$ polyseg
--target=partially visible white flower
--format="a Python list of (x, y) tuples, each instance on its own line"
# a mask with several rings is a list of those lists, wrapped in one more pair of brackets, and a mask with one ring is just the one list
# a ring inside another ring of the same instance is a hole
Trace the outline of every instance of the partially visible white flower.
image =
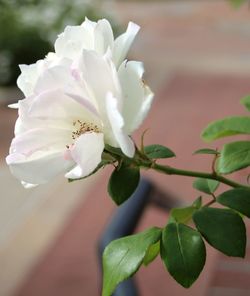
[[(100, 162), (105, 144), (120, 148), (127, 157), (133, 157), (135, 150), (134, 144), (130, 137), (131, 133), (140, 125), (149, 110), (153, 97), (151, 90), (145, 84), (142, 79), (143, 71), (142, 63), (133, 61), (123, 61), (118, 68), (113, 59), (114, 54), (109, 46), (104, 54), (97, 51), (82, 49), (79, 55), (72, 59), (64, 57), (59, 57), (55, 54), (50, 54), (46, 60), (40, 61), (34, 66), (24, 69), (22, 76), (22, 85), (27, 93), (26, 98), (18, 102), (19, 115), (15, 128), (15, 137), (11, 143), (10, 152), (6, 160), (13, 174), (27, 187), (33, 184), (42, 184), (48, 182), (51, 178), (63, 173), (68, 178), (76, 179), (86, 176), (92, 172)], [(36, 82), (32, 81), (33, 77), (29, 77), (29, 72), (34, 75)], [(33, 89), (29, 91), (29, 87), (32, 83)]]
[(117, 68), (121, 64), (126, 57), (132, 43), (134, 39), (140, 28), (139, 26), (132, 22), (129, 22), (126, 32), (114, 39), (113, 32), (110, 23), (106, 19), (102, 19), (97, 22), (90, 21), (86, 18), (84, 22), (79, 26), (67, 26), (64, 31), (64, 32), (59, 35), (55, 43), (55, 50), (56, 54), (60, 57), (66, 57), (72, 59), (78, 58), (81, 54), (83, 49), (92, 50), (104, 55), (109, 47), (113, 55), (113, 60)]
[(83, 50), (92, 50), (102, 55), (106, 54), (108, 48), (111, 52), (113, 61), (117, 68), (123, 62), (140, 27), (133, 22), (129, 22), (126, 32), (120, 35), (114, 40), (113, 32), (110, 24), (106, 19), (102, 19), (97, 22), (90, 21), (86, 18), (82, 24), (78, 26), (67, 26), (64, 31), (64, 32), (59, 35), (55, 43), (55, 53), (50, 53), (42, 60), (40, 60), (33, 64), (29, 65), (20, 65), (21, 73), (17, 80), (17, 86), (21, 89), (25, 96), (33, 95), (38, 78), (47, 69), (59, 64), (66, 63), (70, 64), (81, 56)]

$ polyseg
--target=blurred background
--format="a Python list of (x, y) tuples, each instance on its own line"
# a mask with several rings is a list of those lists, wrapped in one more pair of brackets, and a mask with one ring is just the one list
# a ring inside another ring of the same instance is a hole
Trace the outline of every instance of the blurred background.
[[(211, 121), (228, 115), (246, 114), (239, 102), (240, 98), (250, 93), (250, 8), (249, 1), (239, 0), (224, 1), (216, 0), (165, 0), (160, 1), (140, 0), (135, 1), (73, 0), (0, 0), (0, 189), (0, 296), (61, 296), (100, 295), (100, 274), (96, 248), (97, 242), (116, 208), (105, 191), (111, 169), (106, 169), (86, 180), (69, 184), (64, 178), (60, 177), (50, 184), (27, 190), (23, 189), (19, 183), (10, 173), (5, 163), (5, 159), (13, 134), (14, 124), (17, 117), (16, 111), (6, 107), (24, 96), (16, 89), (16, 80), (19, 74), (18, 64), (31, 64), (53, 49), (54, 40), (66, 25), (80, 24), (86, 16), (93, 21), (103, 17), (111, 21), (116, 34), (124, 31), (129, 20), (141, 25), (141, 30), (132, 47), (129, 58), (143, 61), (146, 69), (145, 79), (155, 93), (155, 101), (147, 120), (134, 136), (138, 140), (143, 130), (150, 128), (146, 136), (146, 144), (158, 143), (168, 146), (176, 152), (177, 158), (167, 163), (188, 169), (210, 170), (211, 159), (192, 155), (193, 150), (209, 146), (201, 142), (199, 135), (202, 129)], [(171, 279), (158, 259), (147, 268), (142, 268), (136, 277), (136, 282), (142, 296), (160, 295), (221, 296), (243, 296), (250, 295), (250, 244), (247, 245), (248, 252), (245, 260), (227, 258), (208, 247), (207, 265), (199, 279), (189, 291), (182, 288)], [(192, 179), (171, 176), (168, 178), (147, 172), (143, 174), (152, 181), (158, 189), (185, 204), (195, 199), (198, 195), (192, 188)], [(152, 225), (163, 226), (167, 220), (167, 212), (148, 205), (137, 229), (141, 230)], [(248, 172), (244, 171), (233, 176), (244, 183)], [(224, 142), (218, 141), (210, 147), (219, 147)]]

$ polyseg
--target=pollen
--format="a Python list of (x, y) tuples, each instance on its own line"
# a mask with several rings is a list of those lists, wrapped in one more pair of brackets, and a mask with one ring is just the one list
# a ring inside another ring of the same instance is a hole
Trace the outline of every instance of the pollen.
[(79, 136), (85, 133), (93, 132), (98, 133), (100, 132), (100, 130), (96, 124), (84, 122), (80, 120), (75, 120), (77, 121), (73, 121), (73, 125), (75, 128), (75, 130), (73, 131), (71, 136), (73, 140), (77, 139)]

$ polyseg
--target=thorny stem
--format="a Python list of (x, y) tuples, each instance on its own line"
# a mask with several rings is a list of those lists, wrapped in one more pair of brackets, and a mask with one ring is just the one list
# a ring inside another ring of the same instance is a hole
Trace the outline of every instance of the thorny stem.
[(204, 205), (204, 207), (208, 207), (214, 203), (216, 202), (216, 197), (212, 192), (211, 194), (213, 198), (213, 199)]
[(250, 188), (250, 187), (236, 182), (215, 173), (210, 173), (195, 171), (191, 171), (187, 170), (179, 169), (173, 167), (161, 165), (154, 162), (141, 162), (139, 165), (142, 167), (154, 169), (154, 170), (164, 174), (171, 175), (179, 175), (183, 176), (196, 177), (209, 179), (216, 180), (229, 186), (236, 188), (241, 187), (246, 188)]
[[(132, 163), (136, 166), (144, 168), (152, 169), (161, 173), (168, 175), (176, 175), (192, 177), (204, 178), (207, 179), (216, 180), (231, 187), (236, 188), (246, 188), (250, 189), (250, 186), (244, 185), (222, 176), (218, 174), (214, 171), (211, 173), (196, 171), (192, 171), (170, 167), (171, 166), (157, 164), (155, 160), (150, 159), (136, 147), (136, 155), (134, 159), (130, 159), (131, 163)], [(106, 150), (112, 153), (116, 159), (118, 155), (114, 155), (114, 151), (110, 150), (110, 148), (106, 146)], [(121, 156), (120, 156), (117, 158), (121, 158)]]

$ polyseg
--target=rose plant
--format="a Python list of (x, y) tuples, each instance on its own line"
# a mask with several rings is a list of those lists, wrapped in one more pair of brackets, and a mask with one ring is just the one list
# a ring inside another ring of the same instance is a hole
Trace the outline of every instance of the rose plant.
[[(104, 278), (102, 296), (110, 296), (119, 283), (136, 273), (142, 264), (148, 265), (159, 253), (167, 269), (174, 279), (187, 289), (195, 282), (203, 268), (206, 258), (205, 240), (216, 249), (229, 256), (244, 257), (246, 244), (245, 216), (250, 218), (250, 189), (247, 179), (244, 185), (224, 176), (250, 166), (250, 140), (228, 142), (219, 150), (203, 149), (193, 152), (197, 154), (213, 154), (212, 172), (189, 171), (159, 164), (158, 159), (175, 157), (175, 153), (170, 149), (161, 145), (144, 146), (142, 137), (139, 149), (130, 136), (139, 126), (149, 111), (153, 98), (153, 94), (142, 78), (144, 70), (141, 62), (126, 60), (127, 53), (139, 29), (137, 25), (131, 22), (128, 26), (127, 31), (115, 39), (109, 22), (104, 19), (94, 22), (87, 19), (79, 26), (68, 26), (55, 42), (55, 51), (33, 65), (21, 65), (21, 74), (16, 82), (26, 97), (10, 107), (18, 108), (19, 115), (15, 127), (15, 136), (11, 143), (10, 152), (6, 159), (12, 173), (27, 187), (45, 183), (59, 174), (64, 174), (69, 181), (82, 179), (94, 173), (99, 169), (110, 164), (114, 167), (108, 186), (108, 192), (118, 206), (128, 199), (135, 190), (139, 182), (141, 169), (151, 169), (167, 175), (179, 175), (196, 178), (193, 185), (202, 194), (210, 194), (211, 200), (204, 204), (201, 196), (188, 207), (172, 209), (166, 226), (160, 228), (154, 227), (139, 233), (113, 241), (106, 248), (103, 255)], [(212, 123), (203, 131), (202, 138), (207, 142), (223, 137), (250, 134), (250, 117), (246, 115), (229, 117)], [(219, 195), (215, 193), (221, 182), (231, 188)], [(245, 97), (241, 102), (250, 112), (250, 97)], [(224, 207), (212, 207), (216, 202)]]

